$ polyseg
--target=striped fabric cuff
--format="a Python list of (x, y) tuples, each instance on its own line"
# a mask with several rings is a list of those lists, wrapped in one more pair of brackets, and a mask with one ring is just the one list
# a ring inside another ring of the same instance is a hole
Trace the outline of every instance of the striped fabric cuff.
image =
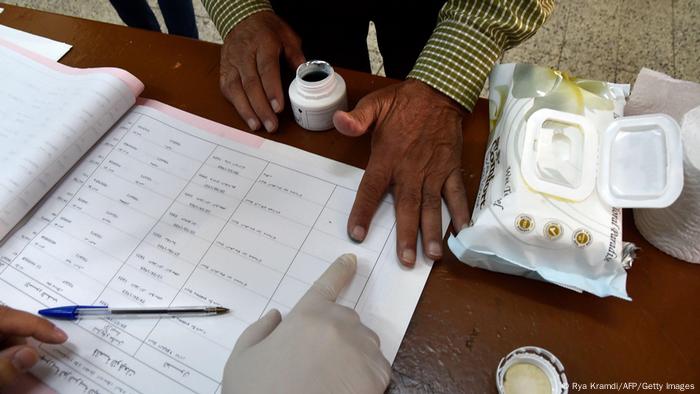
[(484, 83), (490, 71), (502, 52), (505, 42), (505, 36), (499, 35), (497, 40), (469, 25), (451, 20), (444, 20), (439, 22), (421, 53), (408, 78), (416, 79), (428, 84), (456, 101), (468, 110), (472, 110), (477, 101)]
[(225, 39), (227, 35), (233, 28), (237, 24), (247, 17), (255, 13), (262, 11), (272, 11), (272, 6), (268, 0), (202, 0), (204, 6), (208, 12), (219, 32), (221, 37)]

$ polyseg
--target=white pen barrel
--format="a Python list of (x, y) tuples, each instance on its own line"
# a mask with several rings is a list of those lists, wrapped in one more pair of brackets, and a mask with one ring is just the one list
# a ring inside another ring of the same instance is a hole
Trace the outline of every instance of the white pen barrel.
[(202, 307), (180, 306), (178, 307), (156, 307), (134, 308), (90, 308), (80, 309), (77, 314), (81, 317), (104, 317), (108, 316), (121, 318), (134, 317), (147, 317), (151, 318), (155, 317), (196, 316), (206, 316), (228, 312), (227, 308), (215, 307)]

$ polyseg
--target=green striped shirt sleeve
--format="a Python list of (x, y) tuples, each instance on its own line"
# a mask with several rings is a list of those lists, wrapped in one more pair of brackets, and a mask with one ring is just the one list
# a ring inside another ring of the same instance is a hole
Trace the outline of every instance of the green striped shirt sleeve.
[(469, 110), (473, 108), (489, 72), (504, 50), (511, 48), (534, 34), (545, 21), (553, 9), (553, 0), (448, 0), (440, 11), (437, 25), (408, 77), (422, 81), (450, 97)]
[(235, 25), (247, 17), (255, 13), (262, 11), (271, 11), (272, 7), (268, 0), (202, 0), (203, 4), (210, 16), (222, 37), (225, 38)]

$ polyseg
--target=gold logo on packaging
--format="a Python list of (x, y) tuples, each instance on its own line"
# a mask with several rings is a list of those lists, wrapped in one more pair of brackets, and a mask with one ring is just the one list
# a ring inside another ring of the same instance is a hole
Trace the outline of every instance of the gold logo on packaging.
[(531, 217), (527, 215), (520, 215), (516, 218), (515, 225), (516, 229), (517, 229), (522, 232), (529, 232), (533, 230), (535, 225), (534, 219)]
[(580, 229), (576, 231), (575, 231), (573, 236), (573, 240), (577, 247), (582, 248), (587, 246), (591, 243), (592, 239), (590, 232), (584, 229)]
[(560, 238), (563, 233), (562, 225), (556, 222), (548, 222), (544, 227), (544, 235), (547, 239), (552, 240), (556, 240)]

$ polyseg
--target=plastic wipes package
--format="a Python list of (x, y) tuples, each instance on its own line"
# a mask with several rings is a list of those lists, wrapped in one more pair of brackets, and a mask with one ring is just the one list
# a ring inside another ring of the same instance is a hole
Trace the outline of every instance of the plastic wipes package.
[(678, 125), (669, 116), (651, 115), (623, 118), (623, 108), (630, 86), (573, 78), (564, 73), (542, 67), (524, 64), (496, 65), (490, 76), (490, 133), (478, 195), (474, 203), (471, 224), (449, 240), (450, 249), (462, 261), (471, 266), (548, 281), (578, 291), (582, 290), (601, 296), (614, 296), (627, 299), (625, 270), (632, 265), (635, 247), (622, 241), (622, 207), (660, 207), (670, 205), (678, 196), (682, 187), (682, 150)]

